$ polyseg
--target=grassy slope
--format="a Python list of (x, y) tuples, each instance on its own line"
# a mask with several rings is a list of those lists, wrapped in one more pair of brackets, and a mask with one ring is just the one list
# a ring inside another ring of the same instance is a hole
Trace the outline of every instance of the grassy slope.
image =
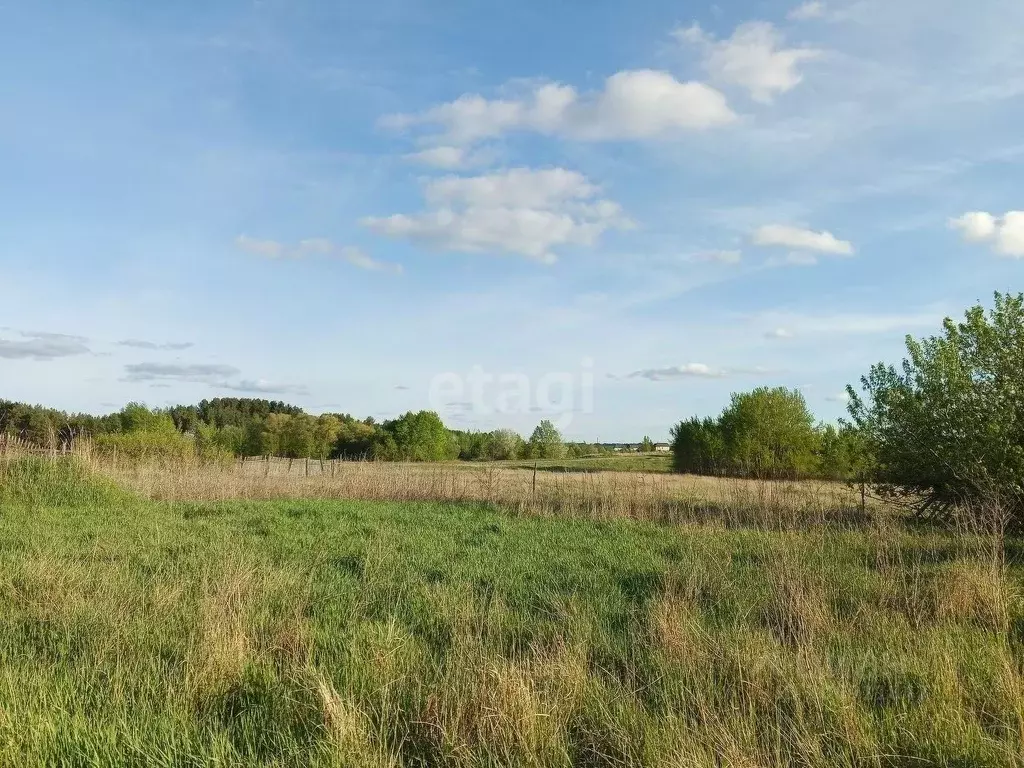
[(1021, 573), (1003, 573), (964, 539), (894, 532), (826, 534), (659, 528), (651, 525), (508, 517), (481, 507), (359, 502), (152, 504), (97, 490), (86, 505), (68, 505), (67, 494), (37, 493), (30, 504), (7, 495), (0, 516), (0, 764), (153, 765), (259, 764), (306, 765), (1015, 765), (1024, 729), (1020, 606), (1009, 602), (1007, 578), (1019, 585)]

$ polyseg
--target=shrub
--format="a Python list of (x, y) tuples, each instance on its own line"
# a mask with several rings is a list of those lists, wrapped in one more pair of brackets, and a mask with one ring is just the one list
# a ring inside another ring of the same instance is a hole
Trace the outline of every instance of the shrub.
[(862, 380), (863, 396), (849, 386), (850, 414), (864, 436), (869, 453), (874, 457), (873, 474), (883, 495), (906, 502), (924, 516), (948, 519), (955, 508), (997, 507), (1018, 526), (1024, 525), (1024, 293), (1013, 296), (996, 293), (993, 308), (987, 312), (980, 304), (968, 310), (961, 324), (946, 318), (941, 335), (919, 340), (906, 337), (907, 356), (900, 369), (879, 362)]

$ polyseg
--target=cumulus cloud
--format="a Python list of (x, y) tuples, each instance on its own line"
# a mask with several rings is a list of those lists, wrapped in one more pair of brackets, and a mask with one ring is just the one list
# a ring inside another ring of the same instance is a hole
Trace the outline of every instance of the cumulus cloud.
[(419, 214), (364, 218), (362, 223), (379, 234), (421, 242), (434, 247), (469, 253), (502, 252), (517, 254), (546, 264), (557, 260), (555, 249), (570, 245), (593, 246), (607, 229), (629, 227), (631, 223), (615, 202), (599, 197), (600, 190), (579, 173), (560, 168), (538, 170), (525, 168), (514, 169), (473, 177), (449, 176), (428, 181), (422, 193), (429, 209)]
[(214, 384), (226, 378), (237, 376), (240, 372), (237, 368), (228, 365), (210, 364), (174, 364), (152, 363), (129, 364), (124, 367), (126, 375), (124, 380), (130, 382), (146, 382), (169, 381), (188, 383), (201, 383)]
[(801, 252), (848, 256), (854, 254), (854, 248), (851, 242), (836, 238), (831, 232), (814, 230), (786, 225), (774, 224), (763, 226), (757, 229), (752, 238), (755, 245), (773, 247), (786, 247), (794, 250), (787, 258), (787, 263), (812, 264), (816, 261)]
[(312, 256), (318, 256), (339, 259), (364, 270), (389, 272), (399, 274), (403, 271), (401, 265), (375, 260), (360, 248), (352, 246), (340, 246), (325, 238), (313, 238), (301, 240), (297, 245), (291, 245), (272, 240), (253, 238), (243, 234), (236, 238), (236, 246), (249, 253), (271, 259), (301, 259)]
[(787, 18), (791, 20), (800, 21), (821, 18), (825, 15), (826, 8), (825, 3), (815, 0), (812, 0), (794, 8), (787, 14)]
[[(401, 130), (420, 125), (437, 126), (448, 144), (464, 145), (515, 131), (529, 131), (590, 141), (665, 138), (687, 131), (704, 130), (733, 122), (737, 118), (721, 92), (701, 82), (681, 82), (668, 72), (645, 69), (618, 72), (607, 78), (601, 91), (581, 94), (572, 86), (555, 83), (537, 85), (517, 98), (489, 99), (477, 94), (465, 94), (454, 101), (436, 106), (422, 113), (389, 115), (381, 120), (384, 126)], [(454, 160), (456, 155), (448, 150), (432, 155), (436, 159)]]
[(10, 331), (20, 338), (12, 339), (0, 338), (0, 359), (50, 361), (56, 359), (90, 353), (85, 337), (57, 333), (34, 331)]
[(178, 351), (188, 349), (195, 345), (190, 342), (171, 342), (161, 343), (143, 340), (133, 339), (127, 339), (116, 342), (118, 346), (155, 351)]
[(782, 34), (769, 22), (754, 21), (739, 25), (730, 38), (719, 40), (706, 32), (697, 24), (685, 29), (677, 30), (674, 34), (678, 40), (701, 47), (704, 56), (703, 65), (714, 81), (746, 88), (754, 100), (763, 103), (771, 103), (777, 95), (788, 92), (797, 86), (803, 79), (799, 66), (821, 56), (823, 52), (813, 48), (784, 48)]
[(949, 221), (950, 227), (961, 232), (964, 239), (969, 242), (981, 242), (990, 243), (998, 254), (1013, 258), (1024, 258), (1024, 211), (1010, 211), (999, 217), (987, 212), (969, 212)]

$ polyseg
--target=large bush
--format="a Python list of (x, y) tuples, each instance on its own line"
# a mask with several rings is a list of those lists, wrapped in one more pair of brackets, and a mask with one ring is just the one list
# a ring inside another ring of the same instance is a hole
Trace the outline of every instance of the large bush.
[(445, 426), (437, 413), (430, 411), (409, 412), (394, 420), (386, 421), (374, 436), (371, 451), (372, 457), (379, 460), (423, 461), (442, 461), (456, 459), (459, 454), (458, 440)]
[(677, 471), (701, 474), (725, 474), (769, 478), (794, 478), (819, 474), (819, 456), (820, 438), (802, 394), (796, 390), (762, 387), (749, 392), (733, 394), (729, 405), (717, 419), (692, 419), (680, 423), (672, 429), (674, 464)]
[(941, 335), (918, 340), (906, 338), (907, 356), (900, 369), (879, 363), (862, 380), (862, 394), (849, 387), (851, 416), (862, 433), (874, 460), (873, 473), (883, 493), (911, 504), (924, 516), (948, 517), (956, 507), (978, 508), (982, 503), (1001, 510), (1019, 526), (1024, 523), (1024, 293), (1014, 296), (997, 293), (990, 311), (979, 305), (968, 310), (962, 323), (946, 318)]

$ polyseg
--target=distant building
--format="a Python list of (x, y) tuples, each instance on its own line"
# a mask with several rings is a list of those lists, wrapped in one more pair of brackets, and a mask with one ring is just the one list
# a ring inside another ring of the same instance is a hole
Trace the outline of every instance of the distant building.
[(657, 452), (670, 452), (671, 448), (668, 443), (656, 443), (654, 446), (654, 450)]

